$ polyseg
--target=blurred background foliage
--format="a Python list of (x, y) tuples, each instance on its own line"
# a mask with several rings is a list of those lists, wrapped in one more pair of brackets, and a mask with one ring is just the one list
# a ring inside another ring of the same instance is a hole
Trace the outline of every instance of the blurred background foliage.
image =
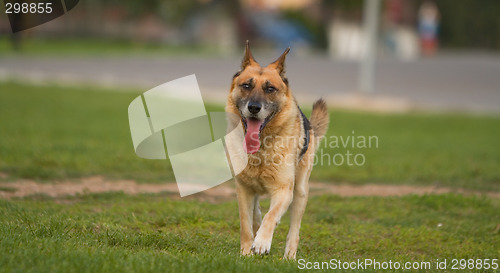
[(455, 1), (451, 0), (440, 0), (436, 2), (440, 6), (442, 21), (441, 39), (443, 46), (455, 48), (473, 48), (500, 49), (500, 1), (494, 0), (484, 0), (480, 1), (468, 0)]
[[(297, 42), (315, 50), (325, 50), (329, 47), (332, 22), (340, 21), (361, 25), (364, 0), (288, 0), (284, 1), (242, 0), (145, 0), (141, 1), (125, 0), (86, 0), (80, 2), (76, 8), (71, 11), (71, 15), (34, 29), (24, 36), (32, 37), (93, 38), (115, 40), (131, 40), (137, 42), (181, 45), (204, 44), (215, 43), (220, 46), (215, 40), (225, 40), (223, 48), (231, 47), (231, 44), (241, 44), (243, 40), (251, 39), (263, 44), (273, 43), (278, 45)], [(500, 0), (460, 0), (434, 0), (440, 12), (439, 41), (441, 48), (455, 49), (500, 50)], [(391, 2), (397, 2), (401, 7), (401, 14), (397, 24), (413, 31), (416, 36), (419, 6), (426, 0), (382, 0), (380, 21), (385, 21), (385, 15)], [(8, 20), (5, 16), (0, 18), (0, 33), (6, 34), (10, 32)], [(387, 27), (382, 22), (381, 33)]]

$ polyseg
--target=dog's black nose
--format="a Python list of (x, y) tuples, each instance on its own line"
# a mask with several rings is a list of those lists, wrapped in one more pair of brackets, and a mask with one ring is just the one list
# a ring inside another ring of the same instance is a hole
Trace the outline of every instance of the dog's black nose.
[(256, 114), (260, 111), (262, 107), (260, 103), (259, 102), (251, 101), (248, 104), (248, 109), (252, 114)]

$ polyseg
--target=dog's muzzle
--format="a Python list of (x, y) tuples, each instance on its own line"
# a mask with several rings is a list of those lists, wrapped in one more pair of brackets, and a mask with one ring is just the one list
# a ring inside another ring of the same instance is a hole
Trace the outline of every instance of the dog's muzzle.
[(247, 107), (249, 112), (254, 115), (258, 114), (261, 110), (262, 108), (262, 104), (258, 102), (254, 101), (249, 101), (248, 105)]

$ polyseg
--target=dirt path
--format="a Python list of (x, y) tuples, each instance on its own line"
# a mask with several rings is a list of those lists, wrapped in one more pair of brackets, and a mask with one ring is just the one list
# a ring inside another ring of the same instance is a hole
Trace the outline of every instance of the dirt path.
[[(120, 191), (127, 194), (154, 193), (166, 192), (178, 197), (178, 189), (176, 183), (150, 184), (137, 183), (131, 180), (107, 180), (100, 176), (94, 176), (74, 181), (67, 181), (52, 183), (39, 183), (29, 180), (21, 180), (13, 182), (4, 182), (0, 183), (0, 198), (4, 198), (8, 199), (18, 197), (23, 197), (38, 194), (42, 194), (54, 197), (60, 197), (91, 193), (116, 192)], [(469, 195), (484, 195), (495, 198), (500, 198), (500, 192), (483, 193), (443, 187), (425, 186), (389, 185), (378, 185), (372, 184), (356, 186), (350, 185), (344, 185), (310, 182), (310, 189), (311, 195), (332, 194), (343, 196), (399, 196), (413, 194), (421, 195), (426, 194), (440, 194), (452, 192)], [(218, 200), (235, 199), (235, 190), (232, 182), (227, 182), (218, 186), (198, 194), (193, 195), (191, 198), (210, 200), (216, 199)]]

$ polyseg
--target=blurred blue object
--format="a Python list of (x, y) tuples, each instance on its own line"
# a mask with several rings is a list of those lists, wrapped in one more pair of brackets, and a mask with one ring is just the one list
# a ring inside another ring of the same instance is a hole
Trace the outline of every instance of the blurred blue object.
[(280, 48), (285, 48), (291, 45), (301, 45), (310, 46), (313, 41), (312, 35), (310, 33), (303, 25), (281, 18), (275, 13), (263, 11), (258, 11), (251, 14), (249, 20), (253, 25), (257, 35), (262, 38), (273, 42)]

